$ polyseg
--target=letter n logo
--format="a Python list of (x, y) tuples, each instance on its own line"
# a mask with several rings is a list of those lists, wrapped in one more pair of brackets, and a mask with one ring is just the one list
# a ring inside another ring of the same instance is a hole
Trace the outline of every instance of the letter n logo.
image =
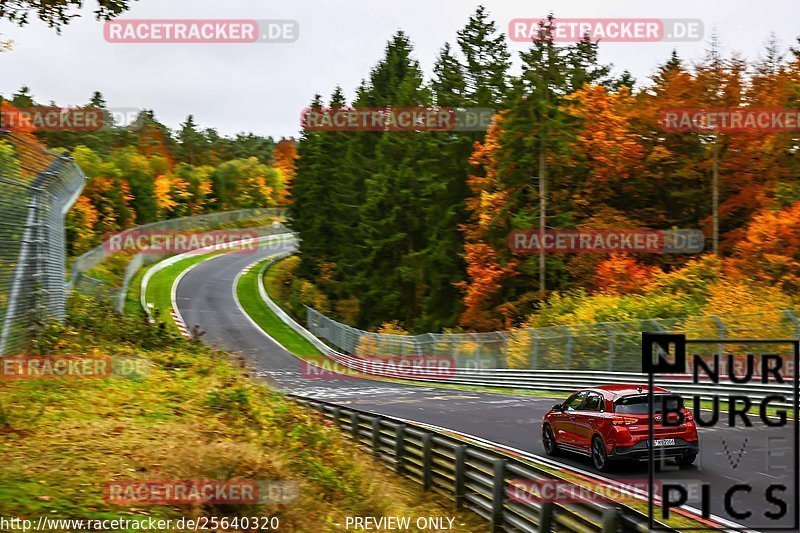
[(684, 373), (686, 369), (686, 339), (684, 334), (671, 334), (642, 332), (642, 365), (644, 373)]

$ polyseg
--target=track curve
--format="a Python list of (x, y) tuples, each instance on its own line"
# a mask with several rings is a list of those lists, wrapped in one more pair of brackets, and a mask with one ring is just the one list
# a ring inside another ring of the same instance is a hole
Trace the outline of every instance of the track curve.
[[(222, 255), (199, 264), (181, 278), (176, 289), (176, 305), (190, 329), (196, 324), (205, 331), (204, 342), (246, 357), (257, 370), (257, 374), (281, 390), (374, 412), (421, 422), (480, 437), (498, 444), (543, 456), (544, 452), (540, 437), (540, 422), (558, 395), (548, 398), (440, 388), (349, 377), (342, 379), (310, 378), (301, 375), (301, 362), (250, 322), (238, 305), (234, 296), (234, 281), (241, 270), (258, 260), (293, 248), (293, 242), (260, 248), (256, 253)], [(753, 510), (753, 525), (762, 526), (765, 522), (761, 512), (774, 508), (764, 501), (763, 495), (769, 484), (784, 483), (789, 489), (781, 496), (790, 503), (790, 515), (793, 510), (793, 434), (790, 426), (768, 432), (785, 438), (784, 442), (758, 442), (760, 422), (754, 419), (752, 428), (700, 428), (701, 453), (697, 466), (688, 470), (660, 472), (658, 479), (705, 482), (711, 486), (711, 513), (729, 519), (721, 493), (734, 483), (746, 483), (752, 487), (752, 493), (735, 497), (736, 505)], [(621, 466), (607, 476), (622, 482), (647, 482), (647, 466), (643, 464)], [(593, 472), (588, 459), (579, 456), (557, 458), (563, 464)], [(784, 467), (776, 466), (775, 458), (780, 456), (789, 462)], [(773, 456), (771, 465), (765, 464), (766, 445)], [(774, 527), (784, 523), (768, 524)]]

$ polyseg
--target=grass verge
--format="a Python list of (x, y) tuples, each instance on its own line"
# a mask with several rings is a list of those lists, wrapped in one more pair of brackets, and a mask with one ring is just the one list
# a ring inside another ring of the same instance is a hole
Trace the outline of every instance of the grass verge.
[[(177, 327), (168, 310), (172, 308), (172, 288), (177, 278), (189, 268), (219, 253), (210, 254), (194, 255), (181, 260), (155, 273), (150, 279), (146, 288), (145, 302), (148, 306), (152, 305), (152, 314), (157, 323), (165, 324), (168, 329), (174, 332), (178, 332)], [(141, 278), (139, 278), (139, 286), (141, 286)]]
[(241, 305), (252, 319), (271, 336), (288, 350), (299, 357), (315, 361), (321, 361), (326, 360), (315, 346), (288, 326), (266, 306), (260, 295), (259, 288), (259, 278), (263, 264), (268, 259), (257, 263), (247, 272), (240, 276), (236, 289), (238, 298)]
[[(0, 516), (99, 519), (124, 518), (143, 522), (149, 518), (278, 516), (281, 531), (335, 531), (347, 516), (454, 516), (438, 496), (423, 492), (364, 453), (314, 411), (299, 406), (249, 378), (243, 362), (196, 342), (186, 341), (168, 331), (150, 326), (139, 318), (118, 316), (106, 305), (78, 295), (71, 300), (66, 323), (44, 329), (29, 353), (36, 356), (107, 357), (114, 361), (137, 359), (139, 374), (100, 378), (0, 379), (0, 448), (4, 459), (0, 464)], [(298, 497), (292, 502), (242, 505), (203, 504), (181, 505), (116, 504), (103, 497), (107, 482), (163, 482), (172, 480), (219, 480), (286, 481), (298, 484)], [(457, 531), (485, 531), (486, 523), (466, 512), (456, 516)]]

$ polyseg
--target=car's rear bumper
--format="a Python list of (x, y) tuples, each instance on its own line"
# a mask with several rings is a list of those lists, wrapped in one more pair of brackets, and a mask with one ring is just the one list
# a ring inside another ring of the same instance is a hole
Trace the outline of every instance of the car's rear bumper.
[[(654, 448), (654, 458), (666, 457), (670, 458), (699, 453), (699, 441), (689, 441), (679, 438), (675, 438), (676, 444), (671, 446), (660, 447)], [(614, 459), (625, 459), (645, 461), (649, 459), (649, 451), (646, 440), (642, 440), (631, 446), (614, 446), (613, 451), (608, 457)]]

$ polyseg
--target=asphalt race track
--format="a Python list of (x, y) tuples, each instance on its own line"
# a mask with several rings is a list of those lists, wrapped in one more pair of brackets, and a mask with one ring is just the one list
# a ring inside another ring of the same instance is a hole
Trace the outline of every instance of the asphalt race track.
[[(400, 384), (348, 377), (340, 379), (310, 378), (301, 375), (300, 361), (269, 338), (245, 317), (234, 299), (232, 285), (238, 273), (251, 263), (292, 247), (292, 242), (261, 248), (256, 253), (224, 255), (199, 264), (185, 275), (178, 284), (176, 295), (178, 308), (190, 330), (196, 323), (206, 332), (203, 341), (245, 356), (263, 377), (275, 386), (288, 392), (447, 428), (479, 437), (501, 445), (544, 456), (540, 435), (540, 424), (543, 416), (557, 400), (551, 399)], [(753, 427), (700, 428), (701, 454), (695, 466), (681, 470), (671, 466), (657, 473), (657, 479), (689, 486), (689, 505), (700, 509), (699, 483), (710, 484), (710, 511), (715, 515), (754, 528), (789, 526), (797, 510), (794, 505), (794, 442), (791, 424), (781, 428), (766, 428), (756, 416), (751, 416)], [(621, 463), (607, 476), (625, 482), (647, 482), (647, 464)], [(773, 521), (763, 516), (764, 511), (777, 511), (778, 507), (765, 500), (765, 492), (771, 484), (783, 484), (787, 489), (774, 495), (787, 502), (787, 515), (783, 520)], [(752, 511), (750, 518), (736, 518), (725, 511), (723, 495), (728, 488), (737, 483), (750, 485), (752, 493), (741, 492), (733, 497), (734, 506), (739, 512)], [(588, 457), (575, 456), (557, 458), (559, 462), (591, 472), (593, 468)], [(720, 420), (728, 421), (724, 412)]]

